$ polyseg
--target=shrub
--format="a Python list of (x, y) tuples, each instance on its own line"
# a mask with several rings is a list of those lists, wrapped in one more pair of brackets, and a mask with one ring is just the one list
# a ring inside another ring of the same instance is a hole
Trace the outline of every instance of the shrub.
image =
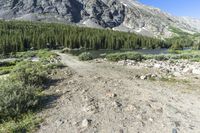
[(36, 93), (37, 91), (37, 89), (35, 87), (27, 85), (25, 87), (22, 82), (14, 81), (10, 79), (6, 79), (8, 80), (1, 80), (0, 83), (0, 119), (1, 121), (9, 118), (14, 118), (18, 116), (23, 113), (27, 112), (29, 109), (34, 107), (38, 104), (39, 98)]
[(155, 60), (162, 61), (170, 59), (166, 56), (164, 55), (163, 55), (157, 55), (153, 58), (155, 58)]
[(37, 62), (20, 62), (20, 63), (16, 65), (11, 73), (11, 76), (17, 80), (23, 82), (26, 86), (26, 84), (38, 86), (43, 85), (48, 79), (48, 68), (42, 65), (41, 63)]
[(112, 61), (116, 61), (130, 59), (131, 60), (140, 61), (144, 58), (141, 54), (133, 52), (127, 52), (125, 53), (119, 53), (109, 54), (105, 57), (109, 60)]
[(172, 50), (183, 50), (183, 45), (179, 44), (180, 43), (176, 43), (174, 44), (169, 48)]
[(131, 53), (127, 53), (127, 55), (126, 53), (127, 59), (138, 61), (142, 61), (142, 60), (144, 57), (139, 53), (129, 52)]
[(93, 58), (91, 54), (92, 53), (86, 52), (83, 53), (79, 55), (79, 60), (83, 61), (92, 60)]
[(46, 66), (50, 69), (52, 69), (63, 68), (67, 66), (62, 63), (56, 63), (54, 64), (50, 64)]
[(126, 59), (126, 55), (123, 53), (115, 53), (113, 54), (109, 54), (105, 57), (110, 61), (114, 61), (125, 60)]

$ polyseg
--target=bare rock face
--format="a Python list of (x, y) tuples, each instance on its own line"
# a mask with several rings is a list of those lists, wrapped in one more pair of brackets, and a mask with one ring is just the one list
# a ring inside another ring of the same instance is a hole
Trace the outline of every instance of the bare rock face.
[(165, 37), (169, 37), (173, 34), (168, 27), (176, 27), (184, 30), (190, 32), (196, 32), (200, 31), (200, 21), (197, 23), (191, 20), (187, 19), (179, 17), (174, 17), (168, 14), (163, 12), (158, 9), (143, 5), (135, 0), (0, 0), (0, 18), (11, 20), (9, 19), (26, 20), (37, 21), (56, 22), (76, 24), (78, 25), (99, 28), (112, 28), (113, 30), (117, 30), (129, 32), (133, 32), (141, 34), (148, 36)]

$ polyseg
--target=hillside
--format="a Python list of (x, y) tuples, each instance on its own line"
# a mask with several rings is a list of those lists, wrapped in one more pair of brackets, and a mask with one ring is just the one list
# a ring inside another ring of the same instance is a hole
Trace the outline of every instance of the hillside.
[(164, 12), (159, 9), (144, 5), (135, 0), (79, 0), (55, 0), (51, 1), (45, 0), (0, 0), (0, 18), (5, 19), (29, 20), (33, 21), (58, 22), (78, 25), (83, 26), (99, 28), (110, 28), (114, 30), (118, 30), (122, 31), (139, 33), (148, 36), (165, 37), (170, 37), (174, 34), (170, 30), (171, 26), (178, 28), (190, 33), (199, 32), (200, 28), (199, 20), (195, 19), (176, 17)]

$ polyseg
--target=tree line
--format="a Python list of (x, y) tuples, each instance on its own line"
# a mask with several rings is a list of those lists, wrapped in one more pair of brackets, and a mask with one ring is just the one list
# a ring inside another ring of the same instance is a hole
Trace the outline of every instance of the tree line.
[(46, 23), (38, 22), (16, 21), (6, 21), (0, 20), (0, 54), (6, 54), (11, 52), (15, 52), (24, 51), (32, 49), (39, 49), (48, 48), (53, 49), (61, 47), (67, 47), (72, 49), (77, 48), (94, 49), (98, 50), (99, 49), (111, 49), (115, 50), (124, 49), (136, 49), (145, 48), (149, 49), (162, 48), (167, 48), (171, 45), (165, 41), (154, 38), (146, 37), (132, 33), (128, 33), (116, 31), (109, 30), (95, 29), (83, 27), (73, 26), (68, 25), (64, 24)]

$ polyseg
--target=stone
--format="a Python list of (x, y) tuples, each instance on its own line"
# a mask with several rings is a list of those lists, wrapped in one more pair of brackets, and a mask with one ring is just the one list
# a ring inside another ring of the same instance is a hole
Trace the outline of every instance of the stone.
[(117, 101), (115, 101), (111, 104), (114, 104), (112, 105), (118, 108), (122, 106), (123, 105), (119, 102)]
[(183, 71), (183, 73), (192, 73), (193, 70), (190, 68), (184, 68)]
[(149, 121), (152, 122), (154, 121), (153, 118), (149, 118)]
[(131, 112), (136, 109), (135, 108), (133, 105), (128, 105), (125, 109), (125, 111)]
[(86, 119), (84, 119), (81, 124), (82, 127), (85, 128), (89, 127), (91, 124), (92, 120)]
[(111, 92), (107, 92), (106, 95), (107, 97), (112, 98), (117, 97), (117, 94)]
[(200, 69), (193, 69), (192, 72), (194, 74), (200, 75)]
[(179, 72), (174, 72), (173, 75), (177, 77), (181, 76), (182, 74)]
[(147, 76), (145, 75), (141, 76), (140, 77), (141, 80), (146, 80), (147, 78)]
[(157, 68), (161, 68), (161, 64), (154, 64), (154, 67)]

